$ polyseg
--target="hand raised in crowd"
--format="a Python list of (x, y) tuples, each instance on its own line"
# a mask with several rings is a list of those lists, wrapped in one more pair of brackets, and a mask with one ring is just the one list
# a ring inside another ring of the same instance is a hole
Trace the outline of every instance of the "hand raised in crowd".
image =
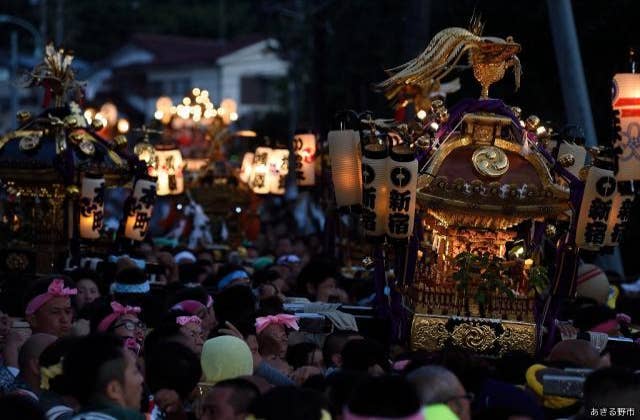
[(560, 325), (559, 328), (560, 333), (562, 341), (563, 340), (572, 339), (577, 339), (578, 329), (571, 325)]

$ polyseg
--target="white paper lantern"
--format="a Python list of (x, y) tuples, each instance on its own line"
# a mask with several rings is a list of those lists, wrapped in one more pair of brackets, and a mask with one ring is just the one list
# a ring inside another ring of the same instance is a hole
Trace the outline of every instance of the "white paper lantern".
[(596, 251), (607, 244), (608, 240), (611, 236), (614, 225), (609, 223), (613, 206), (613, 202), (616, 196), (616, 181), (612, 171), (596, 167), (590, 167), (586, 180), (584, 193), (578, 218), (576, 237), (576, 245), (580, 248)]
[(418, 162), (413, 151), (407, 146), (397, 146), (393, 148), (387, 161), (386, 182), (388, 190), (388, 214), (385, 226), (387, 236), (393, 240), (406, 240), (412, 234), (415, 216), (416, 198), (416, 192), (418, 172)]
[(332, 175), (336, 198), (337, 207), (346, 207), (360, 205), (362, 198), (362, 159), (360, 151), (360, 142), (359, 133), (353, 130), (341, 130), (328, 132), (328, 138)]
[(269, 155), (268, 162), (268, 170), (267, 181), (269, 185), (269, 193), (277, 195), (284, 195), (286, 188), (286, 179), (288, 172), (289, 149), (273, 149)]
[(314, 134), (299, 134), (294, 137), (293, 148), (295, 153), (296, 165), (296, 175), (297, 185), (302, 186), (311, 186), (315, 185), (315, 172), (316, 138)]
[(389, 208), (389, 189), (387, 183), (387, 161), (388, 153), (385, 147), (379, 144), (371, 144), (366, 146), (362, 160), (363, 192), (362, 191), (363, 223), (366, 236), (370, 238), (382, 238), (386, 231), (385, 226)]
[(634, 193), (625, 193), (619, 189), (616, 192), (612, 201), (612, 205), (607, 225), (607, 231), (604, 244), (606, 246), (617, 246), (622, 238), (627, 225), (631, 217), (634, 206), (634, 201), (635, 197)]
[(248, 183), (250, 179), (252, 171), (254, 157), (254, 153), (250, 152), (246, 152), (244, 156), (242, 162), (239, 175), (239, 179), (244, 183)]
[(85, 174), (82, 179), (80, 200), (79, 205), (79, 233), (81, 238), (86, 239), (96, 239), (100, 237), (100, 232), (103, 226), (104, 212), (105, 178), (101, 175), (93, 175)]
[(270, 185), (268, 182), (268, 168), (269, 156), (272, 150), (271, 148), (265, 147), (258, 147), (254, 153), (253, 168), (250, 179), (249, 184), (255, 194), (268, 194), (270, 190)]
[(156, 147), (155, 152), (155, 161), (153, 166), (157, 177), (157, 195), (161, 196), (168, 195), (176, 195), (181, 194), (184, 190), (184, 180), (182, 155), (180, 151), (177, 147), (163, 148), (165, 147)]
[(615, 75), (613, 81), (613, 93), (612, 106), (614, 110), (617, 135), (613, 144), (618, 154), (616, 180), (621, 181), (640, 181), (640, 74), (624, 73)]
[(566, 168), (570, 173), (579, 178), (579, 171), (584, 167), (586, 159), (587, 153), (586, 149), (582, 146), (570, 143), (564, 141), (560, 143), (557, 156), (560, 158), (566, 155), (570, 155), (574, 157), (574, 163)]
[(149, 225), (151, 218), (156, 198), (156, 184), (155, 180), (143, 179), (138, 179), (134, 186), (132, 194), (129, 199), (127, 213), (125, 214), (126, 218), (124, 236), (132, 240), (142, 241), (145, 237), (149, 229)]

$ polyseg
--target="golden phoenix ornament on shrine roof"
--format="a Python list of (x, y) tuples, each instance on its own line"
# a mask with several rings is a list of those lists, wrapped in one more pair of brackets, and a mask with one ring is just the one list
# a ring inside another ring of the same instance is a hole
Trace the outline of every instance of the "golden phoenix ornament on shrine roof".
[(482, 87), (481, 98), (486, 99), (489, 95), (488, 90), (490, 85), (502, 79), (507, 69), (513, 66), (515, 78), (516, 91), (520, 84), (521, 69), (520, 62), (516, 54), (520, 52), (521, 46), (510, 37), (503, 39), (495, 37), (481, 37), (482, 25), (473, 20), (471, 30), (457, 27), (444, 29), (436, 34), (427, 47), (418, 57), (404, 64), (388, 70), (391, 77), (375, 86), (384, 92), (388, 100), (397, 101), (402, 92), (406, 91), (407, 86), (413, 86), (422, 90), (427, 89), (433, 90), (440, 85), (440, 81), (452, 71), (463, 57), (467, 55), (475, 77)]

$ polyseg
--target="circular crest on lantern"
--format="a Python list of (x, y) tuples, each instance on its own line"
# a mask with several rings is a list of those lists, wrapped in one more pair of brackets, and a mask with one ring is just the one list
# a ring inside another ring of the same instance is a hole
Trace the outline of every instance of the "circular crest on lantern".
[(78, 145), (79, 149), (85, 154), (89, 156), (93, 156), (95, 153), (95, 146), (90, 140), (84, 139)]
[(34, 149), (40, 144), (41, 132), (32, 132), (24, 137), (20, 140), (19, 147), (21, 151), (29, 151)]

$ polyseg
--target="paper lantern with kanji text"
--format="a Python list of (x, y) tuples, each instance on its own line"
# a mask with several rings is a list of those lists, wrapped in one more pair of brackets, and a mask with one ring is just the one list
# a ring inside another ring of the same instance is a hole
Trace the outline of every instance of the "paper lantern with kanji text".
[(580, 248), (596, 251), (607, 244), (610, 240), (614, 225), (609, 223), (613, 205), (617, 195), (616, 186), (616, 180), (614, 176), (613, 171), (596, 167), (590, 167), (586, 178), (583, 198), (578, 217), (576, 236), (576, 245)]
[(80, 199), (79, 204), (79, 233), (81, 238), (86, 239), (96, 239), (100, 237), (100, 232), (103, 226), (104, 212), (105, 178), (101, 175), (85, 174), (82, 178)]
[(314, 134), (299, 134), (294, 137), (293, 145), (293, 149), (295, 153), (295, 165), (296, 181), (299, 186), (311, 186), (315, 185), (315, 166), (316, 144), (316, 138)]
[(284, 195), (286, 188), (286, 181), (288, 173), (289, 149), (273, 149), (269, 155), (268, 162), (268, 173), (267, 178), (269, 185), (269, 193), (277, 195)]
[(157, 196), (172, 195), (177, 195), (183, 193), (184, 189), (183, 162), (182, 155), (179, 148), (172, 146), (156, 146), (155, 151), (155, 162), (153, 166), (157, 177)]
[(365, 233), (369, 239), (379, 239), (383, 238), (386, 231), (385, 227), (389, 210), (389, 189), (387, 183), (387, 161), (388, 153), (386, 147), (380, 144), (370, 144), (365, 147), (362, 162), (362, 173), (363, 181), (362, 204), (363, 210), (362, 214)]
[(124, 236), (129, 239), (137, 241), (143, 241), (149, 230), (149, 226), (156, 198), (156, 184), (155, 179), (138, 179), (135, 183), (132, 193), (126, 204), (126, 211), (125, 215), (126, 219), (125, 224)]
[(253, 170), (250, 178), (249, 185), (255, 194), (268, 194), (270, 191), (270, 185), (268, 181), (268, 168), (269, 156), (271, 153), (272, 149), (267, 147), (258, 147), (254, 153), (253, 166)]
[(388, 191), (388, 216), (385, 225), (387, 236), (393, 240), (405, 240), (412, 234), (415, 215), (416, 199), (416, 191), (418, 171), (418, 162), (415, 157), (414, 152), (407, 146), (402, 145), (393, 147), (387, 162), (386, 180)]
[[(635, 181), (640, 181), (640, 74), (631, 73), (615, 74), (613, 81), (613, 93), (612, 106), (615, 114), (616, 136), (614, 147), (617, 154), (617, 168), (616, 177), (617, 181), (629, 184)], [(632, 189), (633, 185), (620, 185), (624, 189)]]

